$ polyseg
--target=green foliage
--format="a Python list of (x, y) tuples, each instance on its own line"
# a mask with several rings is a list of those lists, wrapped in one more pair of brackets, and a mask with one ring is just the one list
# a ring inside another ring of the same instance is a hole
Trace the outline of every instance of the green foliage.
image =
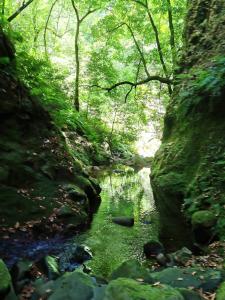
[(211, 65), (202, 69), (193, 69), (191, 73), (179, 75), (177, 79), (179, 80), (186, 81), (185, 86), (180, 93), (180, 98), (183, 103), (182, 109), (184, 114), (188, 113), (198, 105), (204, 102), (204, 105), (206, 105), (206, 101), (213, 107), (213, 101), (221, 96), (224, 90), (225, 72), (225, 56), (220, 56), (214, 58)]

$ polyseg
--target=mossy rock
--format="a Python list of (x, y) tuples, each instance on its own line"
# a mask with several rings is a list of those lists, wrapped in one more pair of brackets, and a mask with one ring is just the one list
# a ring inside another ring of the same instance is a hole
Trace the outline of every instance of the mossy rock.
[(118, 278), (122, 278), (141, 279), (148, 283), (152, 283), (153, 281), (149, 271), (145, 268), (136, 260), (128, 260), (130, 261), (126, 261), (115, 270), (113, 272), (110, 277), (110, 280), (113, 280)]
[(53, 280), (59, 277), (60, 275), (60, 273), (58, 263), (56, 258), (52, 256), (47, 256), (43, 258), (37, 263), (38, 265), (42, 270), (49, 280)]
[(194, 291), (188, 289), (182, 288), (178, 288), (180, 289), (177, 289), (182, 295), (184, 298), (184, 300), (203, 300), (203, 299), (199, 294)]
[(165, 285), (153, 286), (142, 284), (132, 279), (120, 278), (110, 282), (106, 289), (105, 294), (104, 300), (141, 300), (145, 299), (158, 300), (184, 300), (184, 299), (180, 292), (173, 288)]
[(60, 300), (64, 299), (83, 300), (88, 300), (93, 298), (94, 294), (94, 289), (95, 285), (93, 279), (89, 276), (83, 273), (78, 271), (75, 271), (71, 273), (65, 273), (62, 277), (55, 281), (52, 295), (47, 299), (52, 300)]
[(216, 292), (216, 300), (224, 300), (225, 298), (225, 282), (223, 282), (220, 286)]
[(211, 211), (205, 210), (201, 210), (196, 212), (192, 215), (192, 217), (191, 222), (194, 227), (200, 226), (207, 227), (213, 227), (211, 226), (215, 225), (217, 218)]
[(0, 261), (0, 296), (3, 295), (3, 296), (7, 294), (9, 292), (11, 284), (11, 277), (9, 272), (5, 264), (1, 258)]
[(197, 289), (201, 289), (206, 292), (210, 292), (215, 291), (218, 286), (221, 282), (223, 278), (221, 271), (212, 269), (190, 268), (174, 268), (170, 267), (172, 268), (167, 268), (161, 271), (153, 273), (151, 275), (155, 282), (159, 282), (163, 284), (167, 284), (175, 288), (182, 288), (193, 287)]

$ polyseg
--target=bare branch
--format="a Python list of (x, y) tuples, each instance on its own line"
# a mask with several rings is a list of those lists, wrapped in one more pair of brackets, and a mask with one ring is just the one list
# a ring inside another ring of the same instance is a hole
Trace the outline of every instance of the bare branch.
[(70, 30), (66, 30), (64, 33), (60, 34), (58, 32), (54, 31), (54, 29), (47, 27), (47, 31), (48, 29), (51, 33), (52, 31), (52, 34), (59, 38), (61, 38), (68, 33), (72, 31), (70, 28)]
[(151, 81), (158, 81), (165, 84), (169, 85), (172, 84), (172, 80), (171, 80), (167, 78), (156, 75), (152, 76), (150, 76), (145, 79), (142, 80), (134, 83), (135, 82), (127, 81), (122, 81), (115, 84), (109, 87), (103, 87), (99, 85), (93, 85), (89, 87), (96, 87), (106, 91), (110, 92), (114, 89), (123, 85), (129, 85), (133, 87), (137, 87), (137, 86), (145, 84)]
[(25, 8), (31, 4), (34, 0), (28, 0), (27, 2), (23, 1), (23, 3), (21, 7), (17, 9), (17, 11), (13, 13), (9, 18), (8, 16), (8, 22), (10, 22), (16, 18)]

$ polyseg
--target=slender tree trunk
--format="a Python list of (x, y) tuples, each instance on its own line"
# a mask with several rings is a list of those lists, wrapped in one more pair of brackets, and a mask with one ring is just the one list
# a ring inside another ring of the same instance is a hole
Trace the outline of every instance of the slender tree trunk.
[(173, 70), (175, 69), (176, 61), (177, 60), (176, 53), (175, 36), (173, 23), (173, 19), (172, 8), (171, 1), (169, 0), (167, 0), (168, 8), (168, 17), (170, 33), (170, 40), (171, 54), (172, 58)]
[(50, 18), (53, 10), (58, 0), (55, 0), (52, 5), (49, 12), (45, 25), (44, 32), (44, 45), (46, 58), (48, 57), (47, 44), (47, 31)]
[(76, 30), (75, 37), (75, 57), (76, 69), (75, 84), (74, 101), (75, 108), (79, 113), (80, 108), (79, 101), (79, 86), (80, 68), (79, 51), (79, 40), (80, 26), (80, 22), (81, 21), (77, 20)]
[(108, 143), (110, 150), (111, 156), (112, 154), (112, 138), (114, 130), (114, 128), (116, 120), (117, 115), (118, 107), (116, 107), (115, 110), (113, 121), (110, 134), (108, 139)]
[[(148, 6), (147, 7), (147, 13), (152, 27), (155, 35), (155, 38), (158, 51), (159, 57), (164, 73), (167, 79), (168, 77), (169, 79), (168, 69), (167, 71), (166, 63), (165, 63), (162, 49), (159, 37), (159, 33), (154, 21), (153, 16), (152, 18), (151, 12)], [(170, 84), (168, 84), (168, 89), (170, 96), (172, 93), (172, 89)]]
[(16, 18), (21, 12), (31, 4), (34, 0), (30, 0), (25, 3), (25, 1), (22, 6), (14, 13), (8, 18), (8, 22), (10, 22)]

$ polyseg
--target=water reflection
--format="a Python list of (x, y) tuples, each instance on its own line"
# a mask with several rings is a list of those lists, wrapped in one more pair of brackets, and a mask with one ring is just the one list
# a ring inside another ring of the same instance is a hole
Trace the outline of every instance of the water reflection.
[[(143, 244), (152, 238), (157, 237), (157, 230), (158, 226), (153, 197), (150, 185), (149, 178), (150, 171), (147, 167), (137, 173), (131, 168), (124, 168), (126, 169), (113, 170), (101, 179), (101, 183), (102, 191), (101, 195), (102, 201), (100, 208), (94, 217), (91, 229), (78, 238), (78, 242), (84, 243), (90, 247), (94, 254), (94, 258), (88, 264), (96, 275), (107, 277), (114, 269), (124, 261), (128, 259), (135, 258), (141, 261), (144, 261), (143, 250)], [(135, 225), (131, 228), (123, 227), (119, 225), (112, 223), (112, 217), (121, 216), (134, 217)]]

